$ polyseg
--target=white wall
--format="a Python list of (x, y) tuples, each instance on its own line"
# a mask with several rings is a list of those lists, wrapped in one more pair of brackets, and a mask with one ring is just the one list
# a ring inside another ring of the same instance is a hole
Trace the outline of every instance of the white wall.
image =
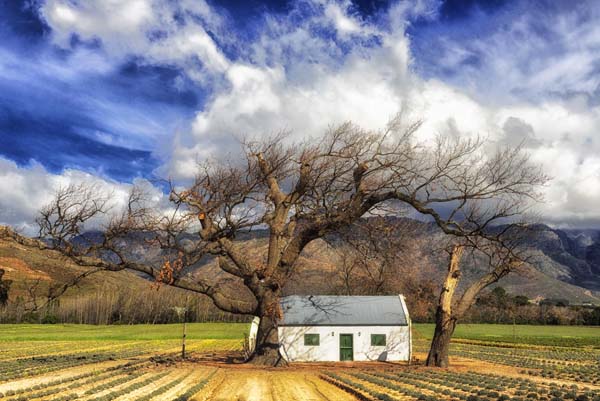
[(255, 348), (256, 344), (256, 341), (260, 319), (259, 317), (254, 317), (252, 322), (251, 323), (248, 339), (249, 352), (253, 352)]
[[(280, 351), (285, 359), (289, 361), (339, 361), (340, 351), (339, 334), (353, 334), (354, 361), (375, 361), (379, 360), (396, 361), (405, 361), (409, 359), (410, 351), (410, 343), (409, 326), (284, 326), (279, 326), (278, 331), (281, 346)], [(304, 346), (304, 334), (320, 334), (320, 346)], [(386, 346), (371, 346), (371, 334), (386, 334)]]

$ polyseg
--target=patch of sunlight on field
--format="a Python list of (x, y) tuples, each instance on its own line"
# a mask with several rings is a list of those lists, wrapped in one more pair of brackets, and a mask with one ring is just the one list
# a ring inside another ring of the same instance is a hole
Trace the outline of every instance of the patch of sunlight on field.
[[(181, 337), (182, 329), (182, 324), (147, 325), (80, 325), (72, 324), (40, 325), (30, 324), (26, 325), (0, 325), (0, 341), (67, 341), (90, 340), (162, 340), (177, 339)], [(187, 339), (244, 339), (244, 334), (248, 332), (249, 325), (242, 323), (189, 323), (187, 327)]]

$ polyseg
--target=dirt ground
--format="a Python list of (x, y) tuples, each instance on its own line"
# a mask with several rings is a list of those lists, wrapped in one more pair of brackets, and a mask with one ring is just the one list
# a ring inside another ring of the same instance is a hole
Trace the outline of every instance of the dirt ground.
[(288, 371), (261, 370), (255, 369), (239, 369), (233, 370), (221, 369), (213, 379), (211, 384), (203, 391), (201, 396), (194, 398), (195, 400), (234, 401), (319, 401), (331, 400), (348, 401), (356, 399), (334, 386), (320, 379), (317, 374), (305, 369), (295, 369)]

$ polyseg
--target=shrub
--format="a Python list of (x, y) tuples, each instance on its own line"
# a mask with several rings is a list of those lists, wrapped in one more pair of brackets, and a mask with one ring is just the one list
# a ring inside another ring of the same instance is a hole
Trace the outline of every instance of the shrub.
[(41, 321), (42, 324), (55, 324), (59, 323), (59, 320), (57, 316), (56, 315), (48, 314), (46, 315), (45, 315)]

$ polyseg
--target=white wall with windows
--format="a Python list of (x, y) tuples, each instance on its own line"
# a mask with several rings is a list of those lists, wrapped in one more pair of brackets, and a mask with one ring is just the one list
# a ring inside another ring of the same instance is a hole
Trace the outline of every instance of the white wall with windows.
[(410, 357), (410, 325), (405, 326), (280, 326), (278, 330), (280, 345), (280, 351), (284, 358), (290, 362), (299, 361), (340, 361), (342, 352), (348, 355), (349, 351), (341, 351), (340, 335), (352, 334), (352, 361), (407, 361)]

